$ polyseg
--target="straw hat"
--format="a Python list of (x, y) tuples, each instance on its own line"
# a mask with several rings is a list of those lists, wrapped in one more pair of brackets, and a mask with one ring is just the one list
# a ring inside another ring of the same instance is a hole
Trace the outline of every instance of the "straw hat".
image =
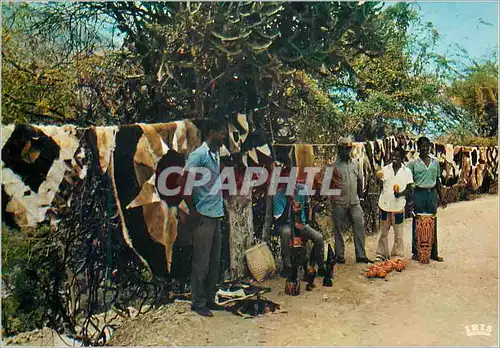
[(352, 147), (353, 146), (353, 142), (352, 138), (348, 136), (349, 137), (341, 137), (338, 142), (338, 146)]

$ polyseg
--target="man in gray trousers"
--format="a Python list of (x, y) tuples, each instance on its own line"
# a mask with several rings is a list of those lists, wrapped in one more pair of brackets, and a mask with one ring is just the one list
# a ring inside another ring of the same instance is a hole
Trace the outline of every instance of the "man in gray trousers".
[[(213, 316), (212, 310), (223, 310), (224, 308), (215, 303), (220, 266), (221, 252), (221, 220), (224, 215), (222, 190), (221, 192), (220, 159), (219, 149), (226, 137), (226, 124), (224, 120), (209, 120), (208, 132), (205, 142), (190, 154), (187, 160), (181, 183), (184, 194), (184, 199), (189, 209), (188, 223), (193, 230), (193, 251), (191, 283), (192, 310), (203, 316), (209, 317)], [(201, 183), (205, 174), (210, 178), (204, 185), (193, 185), (193, 179)], [(192, 194), (188, 193), (189, 189), (192, 189)]]
[(363, 210), (360, 205), (360, 200), (363, 190), (363, 174), (359, 165), (351, 161), (350, 153), (352, 148), (352, 140), (348, 137), (344, 137), (339, 139), (338, 150), (338, 159), (333, 165), (333, 173), (341, 183), (341, 194), (337, 196), (333, 196), (333, 225), (335, 245), (336, 262), (341, 264), (345, 263), (344, 254), (345, 247), (342, 234), (348, 221), (352, 223), (354, 235), (356, 262), (361, 263), (372, 263), (373, 261), (367, 258), (365, 251), (365, 230)]

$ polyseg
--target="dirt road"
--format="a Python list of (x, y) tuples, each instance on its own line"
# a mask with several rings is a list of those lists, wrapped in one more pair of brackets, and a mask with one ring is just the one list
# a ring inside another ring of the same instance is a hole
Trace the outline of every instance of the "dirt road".
[[(254, 345), (278, 346), (285, 345), (303, 346), (316, 345), (465, 345), (498, 346), (498, 196), (487, 196), (474, 201), (457, 203), (439, 211), (438, 232), (440, 254), (446, 261), (423, 266), (414, 261), (410, 261), (406, 270), (401, 273), (391, 272), (386, 281), (379, 279), (369, 280), (360, 274), (365, 265), (354, 264), (354, 245), (347, 245), (346, 264), (337, 266), (337, 274), (332, 288), (324, 288), (319, 285), (313, 292), (305, 292), (296, 298), (283, 295), (284, 280), (279, 279), (268, 284), (274, 289), (268, 298), (280, 303), (288, 310), (288, 314), (275, 314), (255, 319), (243, 319), (229, 313), (217, 312), (213, 318), (203, 318), (190, 312), (188, 304), (175, 304), (128, 322), (116, 332), (112, 345)], [(491, 336), (466, 336), (466, 327), (474, 324), (492, 326)], [(405, 228), (406, 256), (410, 256), (411, 225), (408, 219)], [(378, 236), (366, 238), (368, 256), (374, 256)]]

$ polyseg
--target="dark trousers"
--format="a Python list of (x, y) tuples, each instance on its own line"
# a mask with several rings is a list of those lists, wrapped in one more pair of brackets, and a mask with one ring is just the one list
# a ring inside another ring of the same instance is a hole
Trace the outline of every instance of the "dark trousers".
[[(308, 225), (304, 225), (304, 229), (299, 232), (300, 236), (304, 237), (304, 238), (313, 242), (315, 254), (315, 258), (319, 269), (324, 269), (324, 240), (322, 234), (314, 229)], [(291, 267), (291, 256), (292, 252), (291, 249), (290, 244), (292, 237), (292, 232), (290, 224), (283, 224), (276, 227), (280, 234), (283, 266)]]
[(193, 239), (193, 252), (192, 265), (191, 284), (192, 308), (201, 308), (206, 306), (208, 302), (214, 302), (217, 290), (217, 285), (220, 267), (221, 251), (221, 218), (211, 218), (204, 216), (200, 216), (194, 224)]
[(352, 224), (354, 233), (355, 252), (357, 260), (358, 259), (366, 258), (365, 247), (365, 235), (364, 214), (360, 204), (351, 205), (335, 204), (333, 206), (333, 226), (335, 245), (335, 253), (337, 258), (342, 259), (344, 258), (344, 252), (345, 248), (344, 241), (342, 234), (344, 231), (348, 222)]
[[(413, 194), (414, 210), (415, 213), (437, 214), (438, 197), (436, 189), (420, 189), (416, 188)], [(438, 255), (437, 228), (437, 219), (436, 217), (434, 228), (434, 240), (431, 251), (431, 258), (436, 259)], [(412, 225), (412, 254), (418, 256), (418, 250), (416, 244), (416, 220), (417, 219), (413, 218)]]

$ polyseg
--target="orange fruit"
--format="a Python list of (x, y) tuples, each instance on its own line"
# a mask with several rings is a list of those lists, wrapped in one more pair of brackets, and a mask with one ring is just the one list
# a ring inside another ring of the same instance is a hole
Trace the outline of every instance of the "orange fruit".
[(385, 262), (383, 267), (385, 271), (389, 273), (390, 272), (392, 271), (394, 267), (393, 266), (392, 262), (388, 261), (386, 262)]
[(393, 189), (395, 193), (399, 193), (400, 192), (400, 188), (398, 184), (395, 184), (393, 187)]
[(377, 275), (379, 276), (377, 277), (384, 278), (387, 276), (387, 272), (385, 270), (381, 270)]
[(375, 277), (377, 276), (377, 272), (373, 270), (370, 270), (366, 273), (366, 277), (371, 278)]

